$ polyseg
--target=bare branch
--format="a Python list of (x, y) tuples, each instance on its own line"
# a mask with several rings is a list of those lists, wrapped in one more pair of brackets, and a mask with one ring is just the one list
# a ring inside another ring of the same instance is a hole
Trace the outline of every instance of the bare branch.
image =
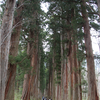
[(22, 24), (20, 20), (15, 26), (12, 27), (12, 28), (8, 33), (3, 40), (2, 42), (1, 40), (0, 48), (4, 42), (9, 35), (11, 34), (12, 30), (20, 25), (23, 25), (24, 23), (32, 21), (32, 18), (31, 20), (26, 21), (25, 20)]

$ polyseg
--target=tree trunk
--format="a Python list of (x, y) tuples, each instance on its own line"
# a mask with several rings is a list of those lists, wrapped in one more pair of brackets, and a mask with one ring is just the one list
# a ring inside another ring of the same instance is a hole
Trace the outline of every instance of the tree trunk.
[(0, 87), (1, 85), (0, 89), (1, 89), (0, 92), (1, 90), (2, 91), (0, 95), (1, 100), (4, 100), (5, 92), (5, 90), (7, 82), (7, 77), (8, 63), (9, 50), (10, 46), (11, 32), (12, 30), (13, 18), (15, 6), (15, 1), (17, 0), (7, 0), (4, 14), (1, 28), (1, 45), (0, 43), (1, 49), (1, 80), (0, 81), (3, 81), (1, 82), (0, 83)]
[[(73, 54), (72, 58), (73, 56), (73, 74), (74, 72), (73, 77), (73, 100), (78, 100), (78, 84), (79, 86), (78, 81), (78, 66), (77, 61), (78, 63), (76, 55), (76, 44), (73, 44), (72, 48)], [(75, 43), (75, 42), (74, 41), (74, 43)]]
[(68, 74), (68, 94), (67, 98), (68, 100), (72, 100), (72, 87), (73, 89), (72, 84), (72, 75), (73, 77), (72, 72), (72, 48), (71, 37), (70, 32), (67, 32), (67, 40), (69, 41), (67, 45), (67, 58), (68, 58), (67, 62), (68, 70), (67, 68)]
[[(39, 81), (37, 80), (37, 76), (38, 76), (38, 68), (39, 68), (38, 61), (40, 60), (38, 59), (38, 39), (40, 38), (38, 37), (39, 36), (39, 33), (34, 33), (33, 37), (34, 37), (34, 43), (33, 43), (33, 55), (32, 54), (31, 65), (33, 67), (31, 73), (33, 77), (32, 77), (32, 82), (31, 82), (31, 91), (34, 90), (34, 87), (36, 85), (37, 86), (38, 83), (37, 83)], [(36, 93), (38, 88), (35, 87), (36, 88)], [(33, 92), (32, 95), (33, 95)], [(37, 98), (37, 95), (36, 98)], [(33, 34), (33, 32), (32, 33)], [(34, 85), (34, 84), (36, 84)]]
[(63, 54), (64, 50), (63, 49), (63, 35), (62, 32), (60, 36), (61, 44), (61, 100), (63, 100), (64, 95), (63, 97), (64, 92), (63, 81), (63, 75), (64, 67), (64, 63), (63, 56), (64, 58)]
[(79, 100), (82, 100), (82, 94), (81, 81), (81, 67), (80, 69), (81, 65), (79, 61), (78, 63), (78, 84), (79, 84), (78, 88), (79, 94), (78, 92), (79, 97), (78, 95)]
[(29, 74), (25, 74), (24, 76), (24, 80), (23, 87), (22, 95), (21, 99), (24, 100), (28, 100), (24, 98), (27, 98), (29, 95), (29, 91), (28, 93), (29, 87), (30, 82), (29, 84), (30, 79), (29, 81), (30, 77), (30, 75)]
[[(14, 26), (16, 26), (17, 24), (17, 26), (14, 30), (13, 34), (11, 36), (11, 42), (10, 53), (8, 53), (14, 57), (16, 57), (18, 53), (19, 38), (20, 36), (21, 26), (22, 22), (21, 24), (22, 16), (21, 18), (22, 7), (20, 7), (17, 11), (17, 16), (15, 18), (14, 22)], [(16, 69), (16, 65), (15, 64), (11, 64), (9, 61), (9, 67), (7, 73), (7, 82), (5, 94), (5, 100), (7, 99), (12, 100), (14, 100), (14, 91), (15, 83)], [(18, 4), (16, 4), (20, 6), (22, 4), (23, 0)]]
[(86, 54), (87, 63), (88, 75), (88, 100), (99, 100), (99, 98), (96, 84), (95, 69), (94, 63), (94, 59), (93, 54), (91, 41), (90, 32), (89, 24), (88, 19), (88, 15), (86, 11), (86, 4), (85, 0), (82, 0), (82, 14), (84, 21), (84, 28), (85, 38), (84, 36), (85, 40)]
[[(28, 88), (26, 89), (24, 89), (25, 88), (27, 87), (23, 87), (23, 88), (23, 92), (25, 92), (21, 94), (23, 94), (22, 96), (22, 100), (30, 100), (30, 95), (34, 96), (33, 95), (33, 93), (31, 93), (35, 90), (33, 90), (34, 86), (34, 84), (38, 84), (34, 82), (36, 81), (35, 80), (38, 73), (37, 72), (38, 66), (39, 68), (38, 63), (38, 32), (37, 34), (35, 33), (33, 32), (35, 31), (30, 30), (30, 38), (35, 40), (33, 42), (28, 44), (28, 46), (27, 51), (28, 49), (27, 53), (31, 58), (31, 64), (32, 68), (30, 72), (32, 74), (29, 74), (30, 78), (29, 76), (30, 79), (26, 81), (25, 80), (23, 84), (29, 83), (28, 84)], [(27, 93), (29, 95), (24, 94)], [(23, 96), (26, 95), (25, 97)], [(27, 91), (24, 91), (25, 90)]]
[[(69, 99), (67, 98), (68, 96), (68, 71), (67, 58), (67, 52), (65, 52), (64, 55), (65, 55), (64, 60), (64, 72), (63, 76), (64, 80), (63, 79), (64, 83), (64, 100)], [(64, 43), (64, 51), (66, 51), (67, 47), (68, 44), (66, 43)], [(68, 39), (67, 38), (67, 34), (64, 34), (64, 40)]]
[(72, 93), (72, 87), (73, 89), (72, 84), (72, 71), (71, 70), (72, 64), (71, 53), (68, 58), (68, 98), (67, 96), (68, 100), (73, 100), (71, 99)]
[(54, 60), (55, 56), (55, 52), (53, 50), (53, 60), (52, 58), (53, 62), (53, 66), (52, 75), (52, 99), (55, 100), (55, 70), (54, 70), (56, 65), (55, 62), (55, 58)]
[(49, 78), (48, 91), (48, 96), (50, 99), (51, 95), (51, 81), (52, 71), (51, 73), (52, 69), (51, 67), (53, 66), (51, 65), (52, 63), (50, 60), (49, 71)]

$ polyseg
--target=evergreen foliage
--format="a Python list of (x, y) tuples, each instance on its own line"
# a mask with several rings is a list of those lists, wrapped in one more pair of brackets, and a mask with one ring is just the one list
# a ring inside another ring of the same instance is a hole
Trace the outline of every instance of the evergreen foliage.
[[(81, 91), (84, 93), (88, 93), (87, 85), (88, 85), (86, 77), (87, 72), (85, 68), (82, 64), (86, 59), (86, 50), (84, 40), (85, 34), (83, 31), (84, 22), (81, 9), (82, 9), (81, 4), (82, 0), (31, 0), (24, 0), (24, 8), (22, 12), (22, 22), (23, 20), (20, 38), (18, 52), (18, 54), (15, 58), (11, 55), (9, 55), (9, 62), (13, 65), (17, 65), (16, 76), (16, 82), (15, 84), (16, 88), (14, 89), (18, 90), (19, 86), (21, 88), (20, 90), (22, 93), (22, 87), (24, 78), (24, 74), (30, 74), (30, 73), (32, 69), (31, 62), (33, 54), (33, 52), (37, 53), (38, 58), (37, 60), (39, 67), (39, 78), (40, 84), (39, 88), (43, 96), (45, 89), (46, 91), (49, 87), (50, 84), (56, 85), (54, 84), (49, 82), (53, 82), (53, 74), (55, 74), (55, 77), (54, 82), (57, 85), (61, 86), (62, 80), (61, 74), (63, 74), (61, 71), (62, 67), (61, 65), (64, 61), (65, 59), (67, 64), (69, 55), (74, 51), (72, 51), (72, 47), (74, 44), (77, 48), (76, 49), (76, 56), (78, 60), (77, 63), (79, 62), (80, 63), (80, 67), (76, 69), (72, 67), (72, 70), (76, 71), (77, 73), (81, 72), (81, 81), (80, 86), (84, 87), (85, 88)], [(94, 0), (86, 0), (86, 11), (88, 12), (89, 26), (97, 31), (100, 29), (100, 24), (99, 24), (94, 21), (98, 21), (98, 9), (95, 9), (94, 5), (96, 5), (98, 1)], [(41, 10), (41, 6), (40, 6), (42, 2), (48, 2), (49, 4), (48, 11), (46, 14), (45, 12)], [(3, 16), (3, 12), (5, 7), (5, 3), (3, 0), (3, 4), (1, 6), (2, 10), (0, 13), (1, 19)], [(16, 1), (16, 10), (19, 3), (20, 2)], [(28, 51), (28, 44), (30, 47), (29, 54)], [(99, 56), (94, 56), (94, 58), (100, 58)], [(15, 10), (15, 18), (17, 14)], [(47, 51), (44, 51), (45, 48), (47, 48)], [(44, 44), (47, 43), (45, 47)], [(1, 26), (1, 22), (0, 20), (0, 24)], [(64, 51), (63, 52), (63, 53), (60, 52)], [(72, 73), (73, 72), (69, 73), (72, 74)], [(14, 29), (13, 32), (15, 31)], [(36, 72), (35, 75), (37, 74)]]

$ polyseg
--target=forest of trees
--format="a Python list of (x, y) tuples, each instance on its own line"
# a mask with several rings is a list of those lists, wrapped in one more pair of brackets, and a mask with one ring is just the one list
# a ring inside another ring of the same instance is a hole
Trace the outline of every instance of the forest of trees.
[[(100, 72), (100, 70), (96, 72), (96, 68), (100, 69), (100, 59), (100, 54), (93, 54), (92, 41), (91, 37), (95, 37), (97, 41), (100, 37), (100, 0), (0, 0), (0, 59), (0, 100), (41, 100), (43, 96), (49, 98), (53, 100), (99, 100), (100, 96), (100, 92), (98, 88)], [(48, 11), (46, 13), (42, 8), (46, 2)], [(94, 35), (91, 29), (95, 30), (98, 33)], [(99, 63), (96, 66), (96, 60)]]

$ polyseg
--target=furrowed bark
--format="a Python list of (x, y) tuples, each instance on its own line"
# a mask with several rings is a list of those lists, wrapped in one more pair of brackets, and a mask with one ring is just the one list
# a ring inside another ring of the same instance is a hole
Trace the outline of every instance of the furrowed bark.
[[(30, 92), (32, 91), (33, 92), (35, 88), (34, 89), (34, 84), (36, 84), (35, 81), (36, 77), (38, 73), (37, 74), (38, 64), (38, 32), (37, 34), (33, 32), (35, 31), (31, 30), (30, 31), (30, 38), (35, 40), (34, 41), (34, 42), (28, 44), (28, 49), (27, 47), (28, 52), (27, 53), (31, 58), (31, 62), (32, 70), (30, 72), (31, 74), (28, 73), (29, 77), (29, 81), (28, 79), (26, 82), (24, 78), (24, 83), (23, 84), (24, 84), (28, 83), (27, 87), (28, 85), (27, 89), (24, 89), (25, 88), (27, 88), (23, 85), (23, 91), (21, 99), (22, 97), (22, 100), (30, 100), (30, 96), (32, 95), (33, 97), (33, 93)], [(26, 94), (27, 92), (27, 96)]]
[(61, 100), (63, 100), (63, 94), (64, 90), (63, 85), (63, 68), (64, 70), (63, 66), (64, 68), (63, 55), (63, 36), (62, 32), (60, 36), (61, 44)]
[(55, 61), (54, 56), (55, 58), (55, 52), (53, 50), (53, 56), (52, 60), (53, 64), (52, 77), (52, 99), (55, 100), (55, 70), (54, 69), (56, 65), (55, 66)]
[(72, 94), (73, 85), (72, 82), (73, 84), (73, 77), (72, 64), (72, 48), (71, 37), (70, 32), (66, 32), (68, 33), (68, 38), (67, 39), (69, 42), (67, 45), (68, 52), (67, 50), (68, 61), (67, 66), (68, 64), (68, 95), (67, 99), (69, 100), (73, 100), (72, 99), (73, 92)]
[(1, 90), (0, 96), (1, 100), (4, 100), (5, 95), (5, 91), (7, 82), (7, 77), (8, 63), (8, 59), (10, 46), (11, 32), (12, 30), (13, 18), (15, 6), (15, 1), (17, 0), (7, 0), (5, 9), (4, 13), (3, 18), (1, 29), (1, 45), (0, 43), (1, 51), (1, 71), (0, 69), (1, 73), (0, 88), (1, 89), (0, 92)]
[[(13, 56), (14, 57), (16, 57), (18, 53), (18, 47), (19, 43), (20, 33), (22, 25), (21, 26), (22, 22), (22, 18), (21, 14), (22, 10), (22, 8), (21, 6), (18, 10), (17, 8), (17, 15), (14, 20), (14, 26), (16, 26), (13, 33), (12, 32), (11, 39), (11, 45), (9, 54)], [(9, 62), (9, 66), (7, 67), (9, 67), (7, 73), (7, 82), (5, 94), (5, 100), (9, 100), (7, 99), (11, 100), (14, 100), (14, 91), (15, 83), (16, 69), (16, 64), (11, 64), (11, 62)], [(23, 0), (19, 2), (20, 3), (16, 5), (20, 6), (22, 4)]]
[[(66, 55), (66, 57), (64, 57), (64, 77), (63, 75), (64, 79), (64, 100), (67, 100), (68, 98), (68, 70), (67, 59), (67, 52), (63, 53)], [(68, 44), (66, 43), (64, 43), (64, 50), (65, 52), (68, 46)], [(64, 35), (64, 40), (68, 39), (67, 38), (67, 34)]]
[(81, 68), (81, 64), (78, 60), (78, 69), (79, 67), (78, 71), (79, 69), (78, 74), (78, 82), (79, 86), (78, 88), (79, 94), (78, 92), (79, 97), (78, 95), (79, 100), (82, 100), (82, 93), (81, 80), (81, 71), (80, 66)]
[[(37, 93), (38, 88), (37, 88), (36, 88), (38, 83), (35, 83), (39, 80), (37, 79), (38, 77), (38, 67), (39, 69), (38, 60), (39, 62), (38, 55), (38, 45), (39, 39), (38, 41), (39, 37), (38, 38), (39, 34), (38, 31), (36, 34), (35, 32), (33, 36), (34, 38), (33, 49), (33, 53), (31, 63), (31, 65), (33, 68), (31, 72), (32, 76), (33, 74), (31, 85), (31, 91), (35, 89), (34, 88), (35, 85), (36, 87), (35, 86), (36, 89), (36, 91)], [(35, 97), (37, 98), (36, 94)], [(32, 33), (33, 35), (33, 32)], [(33, 93), (32, 94), (33, 96)]]
[(29, 87), (28, 87), (30, 83), (29, 84), (30, 75), (29, 74), (25, 74), (24, 77), (23, 89), (22, 94), (22, 98), (20, 99), (24, 100), (28, 100), (24, 98), (27, 98), (29, 96), (28, 89), (29, 91)]
[[(78, 66), (77, 61), (78, 63), (76, 56), (76, 44), (73, 44), (72, 48), (73, 50), (73, 74), (74, 72), (73, 77), (73, 100), (78, 100), (78, 84), (79, 86), (78, 81)], [(75, 43), (75, 42), (74, 41), (74, 43)]]
[(48, 97), (50, 98), (52, 93), (51, 92), (51, 83), (52, 71), (51, 73), (52, 69), (51, 67), (52, 65), (51, 66), (52, 62), (50, 62), (49, 69), (49, 78), (48, 91)]
[(88, 100), (99, 100), (99, 98), (96, 84), (95, 69), (94, 63), (94, 59), (93, 55), (92, 46), (90, 32), (89, 23), (88, 19), (88, 15), (86, 11), (86, 1), (84, 0), (82, 0), (82, 14), (84, 21), (84, 30), (85, 36), (84, 37), (85, 41), (86, 53), (87, 64), (88, 74)]
[[(30, 100), (30, 88), (31, 78), (30, 80), (31, 76), (29, 73), (31, 72), (28, 72), (28, 73), (24, 75), (24, 77), (23, 88), (21, 100)], [(30, 46), (28, 42), (27, 51), (28, 56), (30, 51)]]

